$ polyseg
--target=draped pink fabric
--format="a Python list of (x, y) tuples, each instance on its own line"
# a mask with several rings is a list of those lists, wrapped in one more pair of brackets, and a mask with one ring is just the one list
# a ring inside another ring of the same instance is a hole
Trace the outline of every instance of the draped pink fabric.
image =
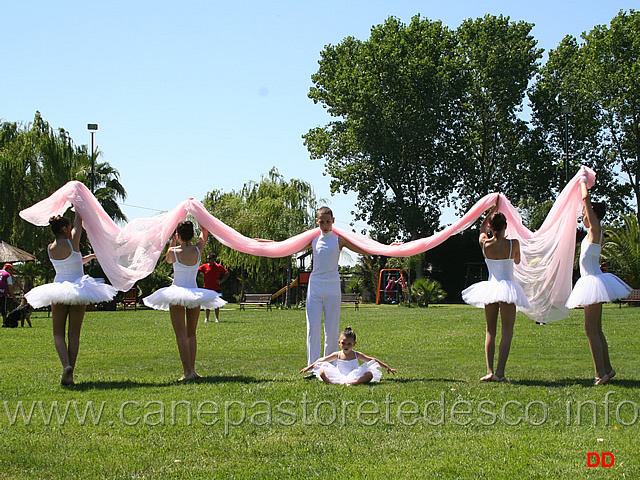
[(523, 225), (521, 217), (513, 206), (501, 196), (498, 209), (504, 213), (507, 219), (506, 237), (519, 239), (521, 246), (521, 263), (515, 266), (514, 277), (523, 288), (531, 305), (531, 309), (521, 310), (531, 319), (543, 323), (568, 317), (568, 309), (564, 306), (571, 291), (576, 239), (577, 219), (582, 207), (582, 200), (580, 183), (585, 180), (589, 188), (595, 184), (595, 172), (584, 165), (565, 187), (558, 197), (539, 230), (532, 232)]
[[(122, 228), (113, 222), (87, 188), (79, 182), (73, 181), (66, 184), (49, 197), (19, 213), (22, 218), (36, 225), (48, 225), (49, 218), (54, 215), (61, 215), (72, 205), (81, 217), (95, 253), (105, 273), (113, 285), (124, 292), (152, 272), (164, 247), (180, 221), (190, 214), (219, 241), (230, 248), (249, 254), (268, 257), (281, 257), (291, 255), (306, 248), (319, 233), (319, 229), (315, 228), (280, 242), (266, 242), (246, 237), (208, 213), (200, 201), (192, 199), (184, 201), (169, 212), (147, 218), (135, 219)], [(335, 232), (370, 254), (401, 257), (414, 255), (433, 248), (471, 225), (500, 198), (499, 207), (508, 219), (507, 236), (522, 239), (522, 252), (525, 259), (517, 269), (517, 278), (527, 293), (534, 308), (527, 315), (539, 321), (559, 318), (571, 288), (571, 277), (575, 244), (575, 231), (580, 200), (580, 179), (588, 174), (591, 184), (596, 179), (593, 171), (583, 168), (564, 189), (539, 232), (532, 233), (523, 226), (520, 215), (503, 195), (495, 193), (484, 196), (461, 218), (445, 229), (429, 237), (397, 245), (385, 245), (368, 238), (336, 228)]]

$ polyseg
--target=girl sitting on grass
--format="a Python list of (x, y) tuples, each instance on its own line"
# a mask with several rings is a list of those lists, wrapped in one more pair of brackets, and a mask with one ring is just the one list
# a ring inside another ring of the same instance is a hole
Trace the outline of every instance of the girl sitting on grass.
[[(341, 350), (319, 359), (298, 373), (305, 373), (312, 369), (318, 379), (327, 383), (335, 384), (354, 385), (362, 383), (379, 382), (382, 375), (380, 367), (384, 368), (390, 373), (398, 372), (379, 360), (353, 350), (356, 343), (356, 336), (351, 327), (347, 327), (340, 335), (339, 342)], [(367, 362), (360, 365), (360, 361)], [(336, 361), (336, 366), (331, 362)]]

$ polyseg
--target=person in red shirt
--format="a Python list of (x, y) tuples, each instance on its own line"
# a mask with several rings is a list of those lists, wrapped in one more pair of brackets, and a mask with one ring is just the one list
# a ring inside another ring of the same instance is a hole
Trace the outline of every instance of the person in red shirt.
[[(207, 263), (201, 265), (198, 270), (198, 275), (202, 274), (204, 279), (204, 288), (216, 291), (216, 292), (221, 293), (221, 284), (227, 280), (229, 276), (228, 270), (224, 267), (216, 262), (216, 258), (215, 254), (211, 253), (207, 257)], [(215, 322), (219, 322), (219, 308), (214, 309), (215, 317)], [(206, 309), (205, 312), (205, 322), (209, 322), (210, 310)]]

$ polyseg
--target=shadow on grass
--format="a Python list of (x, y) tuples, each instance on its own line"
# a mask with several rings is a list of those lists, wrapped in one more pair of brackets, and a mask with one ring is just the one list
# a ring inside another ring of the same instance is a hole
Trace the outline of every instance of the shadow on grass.
[[(581, 377), (579, 378), (569, 378), (554, 380), (529, 380), (525, 379), (519, 380), (511, 380), (508, 384), (522, 386), (560, 388), (578, 385), (585, 387), (594, 387), (594, 380)], [(455, 383), (477, 383), (473, 381), (460, 380), (451, 378), (395, 378), (388, 376), (384, 378), (384, 383), (391, 383), (406, 384), (418, 382)], [(624, 388), (640, 388), (640, 380), (629, 379), (627, 380), (615, 378), (609, 381), (606, 385), (613, 386), (618, 386)], [(484, 383), (477, 381), (478, 385)]]
[(464, 382), (463, 380), (448, 378), (395, 378), (390, 376), (386, 376), (383, 381), (386, 383), (404, 383), (427, 382), (431, 382), (454, 383), (459, 383)]
[[(590, 387), (594, 386), (594, 379), (587, 379), (580, 377), (582, 378), (569, 378), (550, 381), (538, 380), (511, 380), (511, 384), (527, 386), (539, 386), (560, 388), (575, 385), (580, 385), (584, 387)], [(620, 380), (616, 378), (609, 381), (606, 385), (614, 386), (618, 386), (626, 388), (640, 388), (640, 380)], [(602, 388), (604, 386), (598, 386)]]
[[(270, 382), (271, 380), (260, 379), (252, 377), (242, 376), (203, 376), (200, 378), (188, 381), (184, 384), (207, 384), (230, 383), (239, 383), (246, 384), (259, 383)], [(176, 381), (171, 383), (171, 385), (181, 384), (184, 382), (178, 382)]]
[(101, 390), (124, 390), (132, 388), (151, 387), (172, 387), (181, 385), (204, 384), (231, 383), (241, 383), (245, 384), (256, 383), (261, 383), (265, 381), (251, 377), (235, 376), (213, 376), (211, 377), (202, 377), (198, 379), (190, 380), (183, 382), (177, 380), (153, 382), (144, 382), (132, 380), (114, 381), (94, 381), (82, 382), (66, 388), (76, 391)]

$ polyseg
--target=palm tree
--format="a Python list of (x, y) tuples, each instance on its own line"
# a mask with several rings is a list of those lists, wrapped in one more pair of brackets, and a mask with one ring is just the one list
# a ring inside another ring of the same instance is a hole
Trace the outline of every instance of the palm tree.
[[(119, 179), (119, 172), (107, 162), (96, 162), (94, 167), (95, 175), (94, 183), (95, 187), (94, 195), (106, 212), (114, 221), (121, 222), (126, 222), (127, 218), (118, 204), (118, 200), (124, 201), (127, 195), (125, 190)], [(74, 178), (90, 188), (91, 180), (91, 159), (85, 152), (85, 156), (81, 162)], [(79, 150), (83, 151), (84, 147)], [(101, 155), (98, 151), (97, 155)]]
[(633, 288), (640, 288), (640, 226), (637, 219), (634, 215), (627, 215), (622, 217), (622, 223), (618, 222), (615, 225), (604, 227), (605, 240), (602, 249), (602, 257), (607, 261), (609, 269), (627, 283)]

